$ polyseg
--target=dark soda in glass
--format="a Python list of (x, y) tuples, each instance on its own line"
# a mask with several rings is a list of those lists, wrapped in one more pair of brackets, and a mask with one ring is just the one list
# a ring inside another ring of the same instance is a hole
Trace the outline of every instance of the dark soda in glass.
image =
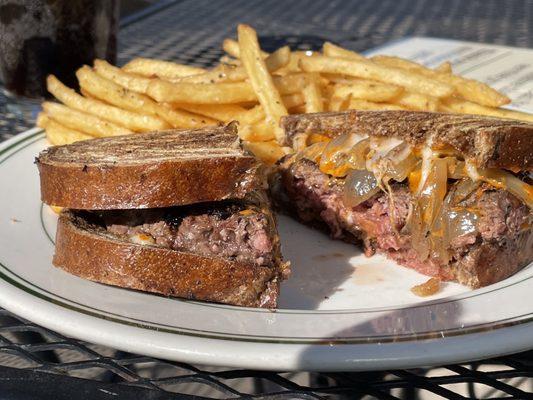
[(117, 29), (119, 6), (119, 0), (0, 0), (0, 77), (9, 94), (32, 98), (41, 98), (47, 96), (46, 85), (46, 76), (53, 73), (68, 86), (78, 88), (74, 72), (84, 64), (91, 64), (95, 58), (102, 58), (112, 63), (116, 63)]

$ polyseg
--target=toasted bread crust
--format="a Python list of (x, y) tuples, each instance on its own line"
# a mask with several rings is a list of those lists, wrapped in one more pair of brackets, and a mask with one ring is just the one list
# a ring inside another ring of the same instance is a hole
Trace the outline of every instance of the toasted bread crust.
[(248, 193), (264, 184), (259, 162), (239, 146), (234, 124), (223, 127), (192, 131), (173, 131), (100, 139), (63, 146), (49, 148), (40, 154), (36, 161), (40, 173), (42, 201), (48, 204), (67, 208), (92, 210), (164, 207), (183, 205), (200, 202), (242, 198)]
[(285, 129), (287, 141), (290, 145), (296, 135), (316, 133), (333, 137), (350, 132), (375, 136), (396, 137), (418, 146), (429, 140), (435, 146), (450, 146), (482, 168), (501, 168), (528, 171), (533, 170), (533, 124), (513, 120), (469, 115), (403, 111), (348, 111), (345, 112), (305, 114), (282, 117), (281, 125)]
[(279, 289), (279, 271), (274, 267), (264, 267), (217, 258), (206, 257), (155, 246), (140, 245), (124, 241), (92, 231), (78, 222), (70, 212), (63, 212), (59, 218), (56, 236), (56, 244), (53, 262), (56, 267), (83, 278), (106, 284), (176, 297), (253, 307), (275, 308)]
[(46, 204), (74, 209), (98, 210), (111, 209), (131, 209), (165, 207), (229, 199), (240, 199), (260, 185), (256, 160), (251, 157), (243, 158), (226, 158), (197, 160), (156, 162), (139, 165), (95, 166), (71, 165), (67, 164), (59, 165), (38, 162), (41, 182), (41, 199)]

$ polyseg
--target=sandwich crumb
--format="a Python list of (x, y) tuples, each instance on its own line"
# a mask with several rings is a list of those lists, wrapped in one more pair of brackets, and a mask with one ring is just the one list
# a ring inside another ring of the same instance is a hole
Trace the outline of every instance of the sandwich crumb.
[(433, 295), (440, 291), (441, 283), (440, 279), (436, 278), (431, 278), (423, 283), (419, 285), (415, 285), (415, 286), (411, 288), (411, 292), (420, 297), (425, 297)]

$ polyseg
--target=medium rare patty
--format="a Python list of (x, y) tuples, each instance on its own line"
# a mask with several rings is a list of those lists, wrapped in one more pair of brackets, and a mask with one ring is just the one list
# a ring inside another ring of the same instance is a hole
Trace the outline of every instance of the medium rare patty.
[(272, 265), (278, 249), (277, 236), (274, 229), (274, 222), (271, 216), (255, 206), (248, 206), (238, 203), (208, 203), (199, 205), (158, 209), (106, 211), (93, 212), (81, 211), (77, 215), (90, 219), (109, 234), (140, 244), (153, 245), (204, 256), (222, 257), (240, 262), (248, 262), (260, 266)]
[(474, 211), (477, 217), (475, 229), (464, 229), (450, 241), (450, 263), (445, 265), (436, 258), (421, 259), (410, 234), (402, 230), (408, 218), (412, 195), (404, 182), (391, 185), (391, 196), (382, 191), (355, 207), (346, 207), (342, 199), (344, 181), (321, 172), (316, 163), (307, 159), (301, 159), (294, 162), (291, 158), (286, 158), (279, 163), (279, 181), (275, 186), (274, 196), (286, 206), (288, 205), (299, 219), (312, 224), (319, 222), (325, 225), (333, 238), (348, 239), (359, 238), (364, 244), (365, 254), (370, 255), (377, 251), (385, 254), (401, 264), (415, 269), (422, 273), (448, 280), (455, 280), (474, 287), (487, 285), (509, 276), (533, 258), (533, 231), (531, 227), (531, 214), (527, 206), (505, 191), (482, 186), (476, 195), (464, 200), (462, 207)]

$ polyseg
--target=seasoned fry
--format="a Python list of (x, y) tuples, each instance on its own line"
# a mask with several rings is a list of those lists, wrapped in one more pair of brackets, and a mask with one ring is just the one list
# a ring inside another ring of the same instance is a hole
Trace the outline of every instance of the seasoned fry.
[(371, 59), (384, 65), (400, 68), (406, 70), (413, 71), (430, 78), (451, 85), (458, 94), (467, 100), (490, 107), (498, 107), (509, 103), (510, 99), (506, 96), (493, 89), (489, 86), (481, 82), (474, 80), (458, 76), (445, 73), (439, 73), (420, 64), (397, 57), (389, 56), (376, 56)]
[(491, 108), (468, 101), (454, 98), (442, 100), (438, 111), (457, 113), (473, 114), (490, 116), (533, 122), (533, 114), (526, 113), (518, 111), (504, 109), (502, 108)]
[(272, 78), (267, 69), (264, 61), (261, 57), (261, 55), (256, 32), (250, 27), (246, 25), (238, 25), (238, 38), (241, 60), (248, 74), (252, 86), (260, 103), (265, 111), (267, 124), (273, 127), (276, 138), (281, 144), (284, 140), (284, 131), (279, 125), (280, 118), (288, 113), (282, 101), (280, 94), (275, 86)]
[[(232, 39), (227, 38), (223, 42), (223, 50), (231, 56), (235, 58), (240, 59), (241, 55), (240, 54), (240, 47), (238, 42)], [(268, 53), (261, 50), (260, 52), (262, 58), (266, 58), (268, 55)]]
[(307, 113), (320, 112), (324, 110), (321, 90), (318, 81), (318, 77), (314, 78), (316, 79), (311, 79), (307, 86), (303, 89), (303, 96), (305, 100), (305, 112)]
[(297, 93), (302, 91), (309, 83), (312, 78), (312, 74), (306, 73), (295, 73), (282, 76), (274, 76), (273, 81), (275, 86), (281, 95), (285, 95)]
[(108, 61), (96, 59), (94, 62), (94, 69), (97, 74), (122, 86), (137, 93), (146, 93), (148, 86), (152, 79), (146, 77), (131, 73), (125, 71), (106, 62)]
[(132, 134), (133, 132), (128, 129), (90, 114), (73, 109), (61, 104), (49, 102), (43, 102), (42, 107), (48, 117), (67, 127), (93, 136), (100, 137), (122, 135)]
[(250, 84), (246, 82), (229, 82), (210, 84), (206, 84), (188, 83), (184, 82), (174, 83), (155, 78), (150, 84), (147, 91), (149, 96), (160, 102), (184, 103), (199, 104), (230, 104), (257, 101), (257, 97)]
[(394, 103), (412, 110), (427, 111), (436, 112), (438, 109), (438, 99), (434, 97), (422, 94), (411, 92), (406, 91), (392, 101)]
[(436, 97), (445, 97), (453, 94), (453, 86), (401, 69), (382, 66), (371, 61), (361, 60), (354, 60), (321, 56), (316, 56), (300, 60), (300, 65), (304, 71), (313, 72), (324, 72), (341, 74), (375, 80), (387, 83), (392, 83), (409, 89), (416, 92), (432, 95)]
[(365, 60), (365, 57), (358, 53), (347, 49), (345, 49), (330, 42), (325, 42), (323, 45), (323, 55), (330, 57), (335, 57), (351, 59), (360, 60)]
[(288, 73), (293, 73), (302, 71), (300, 70), (299, 63), (302, 58), (313, 57), (315, 53), (308, 51), (293, 51), (291, 54), (289, 64), (284, 68), (279, 71), (278, 70), (278, 74), (284, 75)]
[(380, 55), (375, 56), (371, 57), (371, 61), (375, 62), (382, 65), (390, 67), (399, 68), (415, 72), (417, 72), (429, 77), (436, 78), (438, 74), (433, 70), (413, 61), (394, 56)]
[(92, 136), (86, 134), (70, 128), (64, 126), (58, 123), (51, 119), (43, 113), (39, 113), (36, 123), (36, 125), (46, 130), (46, 136), (49, 141), (54, 145), (62, 145), (84, 140), (92, 139)]
[(384, 102), (389, 101), (399, 96), (403, 93), (403, 88), (397, 85), (385, 84), (381, 82), (370, 80), (353, 80), (348, 84), (337, 84), (333, 87), (333, 91), (332, 95), (335, 97), (344, 98), (350, 94), (355, 98), (378, 102)]
[(355, 99), (351, 98), (349, 109), (368, 110), (407, 110), (407, 108), (395, 104), (385, 103), (378, 103), (360, 99)]
[(147, 77), (151, 77), (156, 76), (161, 78), (172, 79), (206, 72), (205, 69), (176, 63), (167, 61), (144, 58), (136, 58), (125, 65), (122, 69), (127, 72), (138, 74)]
[(78, 94), (73, 90), (65, 86), (54, 76), (50, 75), (47, 79), (47, 88), (50, 93), (68, 107), (94, 115), (127, 128), (133, 131), (138, 132), (164, 129), (168, 127), (167, 123), (158, 118), (145, 114), (136, 113), (118, 108), (93, 99), (85, 98)]
[(446, 61), (434, 68), (435, 73), (436, 72), (446, 74), (452, 74), (453, 72), (451, 63), (448, 61)]
[(498, 107), (510, 103), (510, 98), (487, 85), (478, 81), (453, 75), (442, 75), (438, 78), (443, 82), (445, 81), (450, 82), (454, 87), (459, 95), (470, 101), (489, 107)]
[(292, 93), (294, 94), (286, 95), (282, 96), (282, 99), (283, 103), (287, 109), (289, 109), (300, 106), (305, 104), (305, 100), (303, 95), (300, 93)]
[(289, 148), (280, 146), (276, 141), (272, 140), (273, 141), (259, 142), (244, 141), (244, 146), (267, 164), (274, 164), (277, 160), (290, 152), (292, 150)]
[(243, 107), (237, 105), (229, 104), (212, 105), (206, 104), (174, 104), (178, 107), (188, 111), (207, 116), (222, 122), (228, 122), (236, 120), (245, 125), (250, 125), (258, 122), (265, 118), (264, 111), (260, 105), (254, 107), (249, 110)]
[(226, 65), (237, 66), (241, 66), (242, 64), (239, 59), (231, 57), (227, 55), (224, 55), (219, 59), (220, 65)]
[[(234, 81), (243, 81), (248, 78), (245, 68), (241, 66), (222, 66), (202, 74), (194, 75), (173, 80), (171, 82), (212, 83)], [(284, 46), (268, 56), (265, 60), (265, 64), (269, 72), (274, 72), (287, 65), (291, 56), (290, 50), (288, 46)]]
[(352, 96), (350, 93), (348, 96), (342, 97), (332, 97), (329, 103), (328, 111), (345, 111), (349, 109), (350, 109), (351, 99), (352, 101)]
[(145, 95), (130, 91), (113, 82), (102, 77), (97, 74), (86, 66), (79, 69), (76, 73), (81, 87), (100, 99), (119, 107), (136, 112), (145, 112), (148, 114), (158, 117), (169, 123), (169, 127), (180, 128), (192, 128), (215, 124), (215, 121), (181, 110), (174, 110), (168, 107), (162, 106)]
[(274, 129), (270, 126), (265, 123), (265, 121), (261, 121), (257, 123), (252, 125), (245, 125), (241, 128), (239, 128), (239, 135), (242, 140), (257, 142), (271, 141), (276, 139)]

